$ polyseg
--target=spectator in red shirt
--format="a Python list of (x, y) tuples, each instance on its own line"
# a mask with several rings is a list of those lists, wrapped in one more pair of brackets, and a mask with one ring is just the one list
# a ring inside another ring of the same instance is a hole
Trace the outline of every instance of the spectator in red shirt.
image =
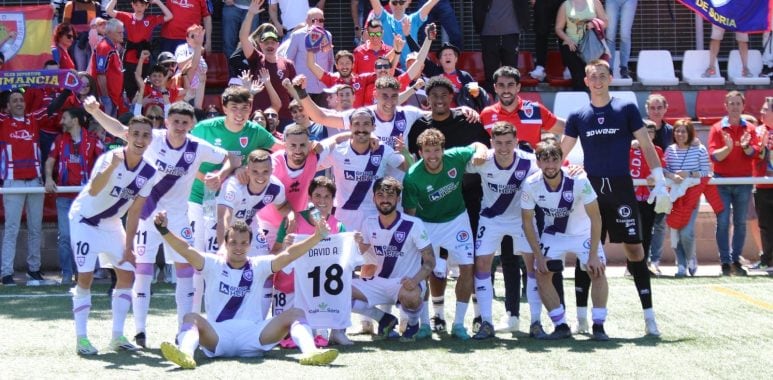
[(172, 20), (163, 24), (160, 35), (160, 51), (174, 52), (179, 45), (186, 43), (187, 29), (193, 25), (203, 25), (205, 32), (205, 41), (204, 48), (207, 53), (212, 52), (212, 22), (208, 4), (208, 0), (167, 0), (167, 7), (174, 16)]
[[(84, 126), (87, 125), (85, 112), (81, 109), (72, 108), (63, 112), (61, 119), (61, 125), (64, 133), (58, 136), (51, 147), (51, 153), (45, 163), (45, 187), (47, 193), (55, 193), (58, 186), (84, 186), (88, 181), (90, 173), (97, 158), (104, 151), (104, 147), (96, 135), (90, 134)], [(70, 236), (68, 212), (77, 193), (58, 193), (56, 201), (58, 229), (58, 254), (62, 278), (62, 284), (72, 284), (74, 258), (70, 244)]]
[[(760, 152), (754, 127), (741, 118), (745, 100), (743, 94), (737, 91), (731, 91), (726, 94), (725, 105), (728, 115), (713, 125), (709, 133), (709, 154), (714, 166), (715, 177), (752, 177), (752, 159)], [(746, 221), (749, 203), (752, 191), (752, 185), (717, 185), (724, 206), (724, 210), (717, 216), (716, 240), (722, 265), (722, 275), (729, 276), (733, 272), (744, 277), (747, 273), (740, 263), (740, 259), (746, 236)], [(733, 218), (733, 229), (732, 248), (730, 244), (730, 216), (732, 212)]]
[(123, 87), (123, 66), (119, 50), (123, 42), (124, 34), (124, 27), (122, 22), (117, 19), (111, 19), (107, 21), (106, 30), (106, 35), (97, 45), (91, 60), (91, 75), (95, 77), (97, 81), (97, 86), (100, 97), (100, 102), (105, 108), (105, 112), (112, 116), (116, 116), (125, 113), (128, 109), (124, 100)]
[(346, 84), (351, 86), (354, 91), (354, 107), (357, 108), (366, 105), (366, 91), (367, 87), (373, 84), (377, 77), (377, 73), (373, 72), (358, 74), (353, 73), (354, 57), (352, 53), (346, 50), (341, 50), (335, 54), (335, 65), (338, 72), (334, 73), (326, 72), (313, 61), (313, 55), (307, 55), (307, 64), (311, 73), (325, 85), (331, 87), (337, 84)]
[[(137, 86), (142, 88), (142, 97), (137, 101), (141, 108), (141, 112), (133, 110), (136, 115), (144, 114), (150, 106), (156, 105), (166, 110), (170, 105), (179, 99), (179, 89), (172, 87), (167, 87), (167, 69), (161, 65), (154, 65), (150, 73), (147, 78), (142, 78), (143, 63), (139, 62), (135, 70), (134, 77), (134, 81)], [(150, 52), (146, 50), (141, 52), (141, 57), (150, 57)]]
[[(29, 88), (24, 92), (25, 108), (25, 113), (31, 113), (40, 109), (49, 107), (62, 91), (60, 88), (52, 87), (43, 87), (41, 88)], [(38, 126), (39, 127), (41, 162), (45, 161), (51, 144), (58, 135), (62, 133), (59, 124), (59, 115), (55, 114), (50, 115), (47, 113), (43, 113), (40, 118)], [(44, 70), (59, 70), (59, 65), (53, 60), (45, 61)]]
[(366, 31), (364, 35), (366, 39), (364, 43), (354, 49), (354, 66), (352, 71), (356, 74), (370, 73), (375, 72), (375, 63), (378, 58), (386, 56), (393, 48), (383, 42), (383, 28), (381, 22), (377, 19), (370, 19), (366, 25)]
[[(126, 51), (124, 57), (124, 66), (125, 68), (124, 77), (125, 88), (128, 99), (132, 99), (138, 89), (136, 83), (133, 79), (134, 71), (137, 65), (139, 56), (142, 50), (150, 50), (152, 34), (155, 28), (160, 25), (173, 19), (171, 11), (159, 0), (131, 0), (132, 13), (114, 10), (118, 0), (110, 0), (104, 11), (111, 17), (116, 18), (124, 24), (126, 31)], [(151, 3), (156, 4), (164, 15), (144, 15)], [(145, 59), (144, 63), (149, 64), (149, 59)], [(142, 72), (143, 76), (148, 75), (148, 72)]]
[[(773, 185), (761, 185), (756, 185), (756, 190), (754, 194), (755, 205), (758, 218), (759, 228), (762, 239), (762, 253), (760, 259), (760, 267), (768, 267), (768, 273), (773, 273), (773, 259)], [(757, 140), (759, 141), (760, 153), (755, 158), (753, 162), (753, 175), (756, 177), (773, 177), (773, 97), (767, 97), (761, 111), (761, 120), (762, 124), (755, 129)]]
[(61, 23), (55, 29), (53, 37), (54, 46), (52, 48), (53, 59), (58, 63), (60, 69), (75, 70), (76, 67), (74, 62), (68, 51), (73, 44), (76, 34), (75, 29), (68, 23)]
[[(4, 113), (0, 115), (0, 165), (4, 188), (25, 188), (42, 186), (39, 141), (39, 123), (46, 113), (44, 109), (25, 115), (25, 100), (21, 90), (15, 89), (3, 95), (0, 106)], [(20, 193), (22, 194), (6, 194), (2, 197), (5, 214), (5, 222), (2, 246), (2, 266), (0, 273), (4, 286), (14, 286), (14, 258), (17, 252), (16, 247), (22, 212), (26, 210), (26, 218), (28, 230), (27, 243), (28, 285), (37, 284), (44, 280), (40, 271), (40, 265), (43, 200), (43, 194)]]

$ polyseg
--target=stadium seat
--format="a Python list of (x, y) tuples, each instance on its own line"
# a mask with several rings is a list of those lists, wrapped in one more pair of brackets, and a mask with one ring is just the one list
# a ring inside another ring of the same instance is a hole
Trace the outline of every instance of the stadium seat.
[(630, 101), (635, 104), (638, 109), (639, 105), (638, 100), (635, 93), (632, 91), (610, 91), (610, 96), (613, 96), (621, 99)]
[(539, 92), (519, 92), (518, 95), (522, 99), (540, 103), (544, 105), (542, 98)]
[(687, 50), (684, 54), (682, 65), (682, 76), (684, 81), (693, 86), (708, 85), (712, 86), (725, 84), (725, 79), (719, 71), (719, 66), (717, 61), (715, 60), (714, 65), (717, 69), (717, 75), (713, 77), (705, 78), (702, 75), (708, 67), (709, 55), (709, 50)]
[(559, 50), (555, 50), (548, 51), (546, 70), (548, 83), (553, 87), (571, 87), (571, 79), (564, 79), (563, 74), (565, 67)]
[(766, 97), (773, 97), (773, 89), (753, 89), (744, 91), (745, 100), (745, 104), (744, 113), (752, 115), (759, 119), (761, 109)]
[(696, 116), (703, 125), (710, 126), (718, 121), (727, 114), (724, 104), (727, 91), (723, 90), (701, 90), (697, 92), (696, 103)]
[(226, 87), (229, 80), (228, 60), (224, 53), (220, 52), (211, 52), (204, 57), (207, 64), (207, 80), (206, 84), (208, 88), (217, 87)]
[[(630, 86), (634, 83), (632, 78), (620, 78), (620, 67), (617, 63), (613, 69), (612, 67), (612, 76), (613, 74), (612, 80), (610, 84), (612, 86)], [(620, 62), (619, 51), (615, 51), (615, 62), (618, 63)]]
[(521, 76), (520, 81), (522, 87), (533, 87), (538, 85), (539, 81), (531, 77), (529, 73), (534, 70), (534, 64), (533, 57), (531, 52), (525, 51), (519, 51), (518, 56), (517, 68)]
[(675, 86), (679, 84), (679, 79), (676, 77), (673, 63), (673, 59), (669, 51), (665, 50), (643, 50), (638, 54), (637, 71), (637, 78), (644, 86)]
[(748, 67), (753, 77), (748, 78), (742, 76), (743, 66), (740, 57), (739, 50), (732, 50), (729, 55), (728, 62), (728, 67), (727, 74), (730, 81), (737, 85), (770, 85), (770, 77), (760, 77), (759, 75), (762, 69), (762, 57), (759, 50), (748, 50)]
[(678, 119), (690, 118), (689, 113), (688, 115), (684, 94), (680, 91), (658, 91), (651, 94), (659, 94), (665, 97), (668, 107), (664, 118), (666, 122), (673, 125)]
[(485, 74), (481, 52), (475, 51), (466, 51), (462, 52), (457, 64), (458, 69), (460, 69), (469, 72), (471, 75), (477, 82), (482, 83), (486, 81)]
[(204, 110), (208, 109), (210, 105), (214, 105), (221, 114), (223, 112), (222, 101), (222, 96), (219, 94), (205, 94), (203, 104)]
[(553, 109), (553, 113), (558, 117), (565, 119), (571, 113), (590, 102), (590, 98), (586, 92), (578, 91), (564, 91), (556, 93)]

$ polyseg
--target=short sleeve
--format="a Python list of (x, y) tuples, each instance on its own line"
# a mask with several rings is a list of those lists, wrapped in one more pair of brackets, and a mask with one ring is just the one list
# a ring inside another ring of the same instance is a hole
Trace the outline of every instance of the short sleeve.
[(573, 138), (577, 138), (579, 133), (578, 128), (578, 115), (572, 112), (566, 120), (564, 135)]
[(416, 247), (421, 250), (429, 246), (431, 246), (431, 242), (429, 238), (428, 233), (422, 221), (417, 219), (413, 228), (414, 233), (413, 236), (413, 242)]
[(529, 188), (528, 187), (523, 189), (521, 199), (521, 208), (527, 210), (534, 210), (536, 206), (533, 196), (529, 190)]
[(232, 209), (236, 208), (234, 203), (236, 200), (239, 192), (238, 185), (238, 181), (235, 177), (231, 177), (226, 181), (218, 195), (216, 201), (217, 205), (221, 205), (226, 206)]
[(580, 195), (582, 198), (582, 204), (586, 205), (591, 203), (597, 199), (597, 196), (589, 181), (587, 177), (583, 176), (576, 179), (578, 185)]

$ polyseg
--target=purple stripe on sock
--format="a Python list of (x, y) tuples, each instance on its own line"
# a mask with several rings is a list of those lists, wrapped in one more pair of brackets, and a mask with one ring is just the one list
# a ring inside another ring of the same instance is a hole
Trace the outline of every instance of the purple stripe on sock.
[(603, 325), (604, 322), (606, 322), (602, 319), (593, 319), (593, 323), (599, 325)]
[(491, 273), (489, 272), (476, 272), (475, 274), (475, 278), (481, 280), (487, 279), (491, 277)]
[(564, 318), (565, 313), (561, 313), (555, 316), (550, 316), (550, 317), (553, 322), (557, 322)]
[(124, 293), (119, 295), (119, 298), (122, 299), (126, 300), (128, 302), (132, 302), (132, 298), (130, 294), (129, 294)]
[(528, 278), (532, 278), (536, 279), (536, 274), (533, 272), (529, 272), (528, 274), (527, 272), (527, 276)]
[(86, 309), (90, 309), (91, 305), (89, 304), (87, 305), (83, 305), (77, 308), (73, 309), (73, 312), (76, 313)]
[(193, 329), (194, 325), (195, 324), (189, 323), (183, 323), (180, 329), (180, 333), (181, 332), (187, 331)]
[(191, 265), (184, 265), (186, 266), (176, 268), (176, 274), (178, 278), (191, 278), (193, 277), (194, 269)]
[(135, 274), (138, 275), (145, 275), (152, 276), (154, 272), (154, 267), (153, 269), (154, 264), (146, 263), (137, 263), (135, 269)]

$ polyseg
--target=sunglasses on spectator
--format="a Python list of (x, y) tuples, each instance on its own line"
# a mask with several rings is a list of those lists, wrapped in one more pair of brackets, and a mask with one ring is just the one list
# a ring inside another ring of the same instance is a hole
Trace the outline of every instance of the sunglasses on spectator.
[(65, 37), (69, 39), (73, 39), (74, 35), (73, 37), (73, 34), (64, 34), (63, 37)]
[(405, 5), (407, 1), (405, 0), (399, 0), (395, 1), (391, 1), (391, 5), (395, 6), (398, 5)]
[(151, 120), (158, 121), (163, 121), (164, 119), (164, 117), (163, 116), (155, 115), (148, 115), (147, 118)]
[(278, 118), (278, 114), (274, 113), (266, 113), (263, 115), (267, 118)]
[(368, 35), (371, 37), (380, 37), (384, 34), (383, 33), (382, 31), (379, 31), (375, 32), (368, 32)]
[(377, 69), (389, 69), (391, 66), (388, 64), (376, 64), (375, 67)]
[(325, 19), (323, 18), (313, 18), (310, 20), (312, 24), (315, 23), (324, 23), (325, 21)]

